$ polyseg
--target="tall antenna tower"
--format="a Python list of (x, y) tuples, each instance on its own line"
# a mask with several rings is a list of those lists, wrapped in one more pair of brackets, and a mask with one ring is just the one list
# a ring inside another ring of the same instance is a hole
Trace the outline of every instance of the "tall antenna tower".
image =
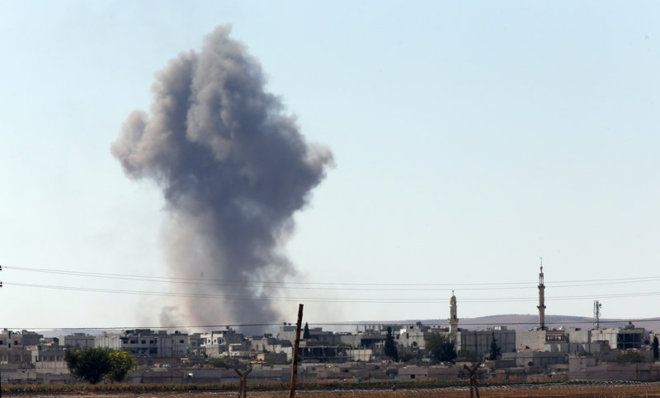
[(600, 326), (600, 314), (601, 316), (600, 310), (602, 307), (602, 305), (597, 299), (594, 303), (593, 313), (594, 315), (594, 324), (596, 329), (598, 330)]

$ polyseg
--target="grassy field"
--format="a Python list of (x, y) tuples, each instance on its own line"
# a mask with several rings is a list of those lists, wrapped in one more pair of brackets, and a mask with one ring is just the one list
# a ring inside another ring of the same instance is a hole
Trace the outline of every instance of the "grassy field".
[[(604, 398), (645, 397), (660, 397), (660, 384), (655, 384), (636, 385), (585, 386), (565, 385), (537, 386), (499, 387), (487, 387), (480, 390), (482, 398), (519, 398), (528, 397), (559, 398), (574, 397), (587, 398), (600, 397)], [(336, 391), (302, 391), (297, 393), (298, 397), (331, 398), (337, 397), (374, 398), (380, 397), (387, 398), (429, 398), (433, 397), (454, 398), (462, 398), (470, 396), (468, 388), (443, 388), (441, 389), (411, 389), (362, 391), (358, 390)], [(111, 394), (83, 393), (60, 395), (29, 395), (33, 397), (44, 398), (48, 397), (67, 398), (78, 398), (82, 397), (93, 398), (196, 398), (227, 397), (236, 397), (237, 392), (173, 392), (171, 393), (123, 393)], [(248, 397), (255, 398), (288, 398), (288, 391), (267, 392), (248, 391)]]

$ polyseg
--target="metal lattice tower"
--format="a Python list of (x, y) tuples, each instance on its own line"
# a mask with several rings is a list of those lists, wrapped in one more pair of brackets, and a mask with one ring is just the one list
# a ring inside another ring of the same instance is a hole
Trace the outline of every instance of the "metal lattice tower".
[(600, 325), (600, 314), (601, 316), (600, 309), (602, 308), (602, 304), (597, 300), (595, 301), (594, 302), (594, 307), (593, 311), (594, 315), (594, 324), (596, 329), (599, 329)]

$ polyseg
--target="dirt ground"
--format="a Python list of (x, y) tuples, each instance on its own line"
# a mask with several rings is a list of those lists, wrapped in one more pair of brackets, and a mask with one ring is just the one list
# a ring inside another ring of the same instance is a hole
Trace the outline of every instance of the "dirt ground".
[[(481, 398), (521, 398), (525, 397), (562, 398), (570, 397), (583, 398), (600, 397), (598, 398), (656, 397), (660, 398), (660, 385), (656, 384), (639, 385), (581, 386), (567, 385), (512, 387), (490, 387), (481, 389)], [(468, 388), (446, 388), (444, 389), (425, 389), (379, 390), (361, 391), (357, 390), (341, 391), (306, 391), (298, 392), (297, 396), (307, 398), (351, 398), (374, 398), (378, 397), (389, 398), (429, 398), (433, 397), (454, 398), (466, 398), (471, 396)], [(192, 398), (237, 397), (237, 392), (196, 392), (194, 393), (183, 393), (99, 394), (37, 395), (37, 398), (182, 398)], [(248, 391), (248, 398), (288, 398), (288, 391), (268, 392)]]

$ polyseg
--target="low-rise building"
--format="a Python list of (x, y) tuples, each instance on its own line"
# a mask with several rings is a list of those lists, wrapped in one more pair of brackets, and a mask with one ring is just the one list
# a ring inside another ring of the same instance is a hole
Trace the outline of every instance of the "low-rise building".
[(121, 344), (121, 348), (130, 352), (137, 357), (172, 358), (179, 358), (187, 356), (189, 340), (187, 334), (178, 332), (169, 335), (166, 331), (161, 331), (155, 332), (149, 329), (137, 329), (133, 330), (127, 330), (120, 338)]
[(478, 357), (484, 357), (490, 353), (491, 343), (494, 339), (499, 348), (501, 353), (514, 352), (516, 348), (516, 331), (508, 329), (505, 327), (501, 326), (485, 330), (472, 331), (462, 329), (457, 332), (456, 350), (460, 353), (465, 354), (469, 353)]
[(228, 329), (208, 332), (200, 334), (200, 339), (203, 350), (208, 357), (213, 357), (228, 356), (229, 345), (234, 344), (241, 344), (246, 340), (244, 335), (230, 328), (226, 328)]
[(95, 348), (95, 338), (93, 335), (89, 335), (85, 333), (76, 333), (64, 336), (63, 340), (64, 346), (72, 348), (82, 349), (86, 349)]
[(428, 328), (421, 325), (411, 325), (400, 329), (395, 337), (396, 337), (396, 342), (403, 347), (423, 350), (426, 346), (426, 341), (429, 335)]
[(94, 347), (99, 348), (105, 348), (114, 349), (118, 350), (122, 348), (122, 342), (120, 334), (111, 334), (104, 332), (103, 334), (95, 336)]

